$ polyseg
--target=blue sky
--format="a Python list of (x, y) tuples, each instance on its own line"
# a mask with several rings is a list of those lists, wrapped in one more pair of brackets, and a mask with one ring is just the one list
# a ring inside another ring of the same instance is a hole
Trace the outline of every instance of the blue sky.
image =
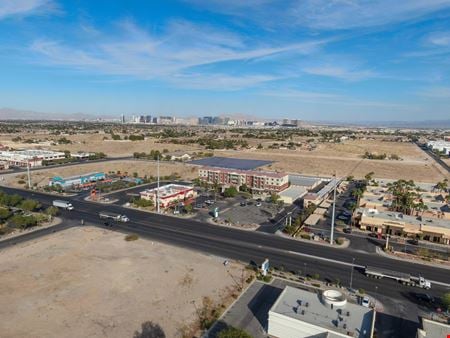
[(117, 114), (171, 114), (179, 116), (242, 114), (263, 118), (280, 118), (287, 117), (311, 120), (348, 121), (450, 119), (450, 0), (412, 0), (404, 1), (378, 0), (245, 0), (131, 0), (125, 1), (113, 0), (0, 0), (0, 107), (62, 113)]

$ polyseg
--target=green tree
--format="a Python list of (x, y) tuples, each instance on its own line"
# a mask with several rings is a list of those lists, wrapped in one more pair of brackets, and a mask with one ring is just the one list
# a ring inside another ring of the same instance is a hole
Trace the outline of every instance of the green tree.
[(20, 228), (22, 229), (26, 229), (37, 225), (37, 220), (34, 216), (30, 215), (26, 216), (22, 215), (15, 215), (10, 218), (9, 223), (10, 224), (14, 227)]
[(224, 197), (235, 197), (238, 193), (238, 189), (237, 191), (236, 187), (232, 186), (230, 187), (225, 189), (224, 193)]
[(244, 330), (232, 327), (229, 327), (219, 332), (220, 333), (216, 336), (219, 338), (252, 338), (252, 336)]
[(370, 172), (365, 175), (365, 180), (368, 182), (372, 180), (373, 178), (374, 172)]
[(11, 212), (6, 208), (0, 208), (0, 221), (3, 221), (7, 219), (11, 216)]
[(270, 202), (276, 204), (280, 197), (278, 196), (280, 195), (278, 195), (274, 193), (273, 192), (270, 196)]
[(393, 195), (393, 201), (391, 206), (394, 211), (401, 212), (409, 215), (413, 212), (416, 206), (416, 201), (419, 197), (419, 194), (416, 192), (417, 188), (412, 180), (407, 181), (405, 180), (398, 180), (392, 183), (388, 183), (388, 191)]
[(20, 204), (20, 208), (27, 211), (34, 211), (40, 208), (41, 206), (41, 205), (38, 201), (31, 199), (24, 199)]
[(59, 211), (59, 209), (57, 207), (53, 206), (49, 206), (45, 211), (46, 214), (53, 217), (57, 215)]
[(443, 295), (441, 301), (442, 299), (442, 304), (443, 304), (445, 309), (447, 310), (445, 311), (450, 311), (450, 292), (448, 292)]
[(259, 143), (257, 147), (257, 149), (263, 149), (263, 147), (261, 143)]

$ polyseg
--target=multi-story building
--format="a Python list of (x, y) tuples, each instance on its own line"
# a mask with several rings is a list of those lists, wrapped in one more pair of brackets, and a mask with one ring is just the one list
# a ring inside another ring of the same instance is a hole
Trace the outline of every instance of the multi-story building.
[(167, 125), (175, 124), (176, 122), (176, 118), (172, 116), (160, 116), (158, 119), (158, 124)]
[(157, 205), (157, 201), (159, 197), (160, 208), (165, 209), (170, 207), (179, 205), (181, 203), (184, 205), (191, 204), (197, 195), (197, 194), (192, 186), (179, 185), (175, 184), (169, 184), (158, 188), (148, 189), (141, 192), (140, 193), (141, 198), (147, 200), (153, 201), (154, 205)]
[(9, 163), (6, 161), (0, 161), (0, 170), (5, 170), (9, 169)]
[(285, 173), (261, 171), (244, 170), (210, 167), (204, 167), (199, 169), (199, 177), (202, 181), (213, 184), (218, 184), (225, 187), (234, 186), (238, 187), (245, 185), (255, 193), (260, 193), (271, 192), (278, 193), (289, 187), (289, 175)]
[(41, 166), (44, 161), (50, 162), (60, 160), (65, 158), (65, 152), (59, 152), (43, 150), (20, 150), (18, 151), (0, 151), (0, 160), (6, 161), (9, 166), (14, 166), (25, 167), (28, 165), (31, 167), (37, 166)]

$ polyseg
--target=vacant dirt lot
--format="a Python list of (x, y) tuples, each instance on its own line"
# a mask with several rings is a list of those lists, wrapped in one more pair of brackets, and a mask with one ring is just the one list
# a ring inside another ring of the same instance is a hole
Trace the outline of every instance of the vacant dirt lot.
[[(49, 179), (55, 176), (59, 176), (66, 177), (100, 171), (107, 173), (111, 171), (132, 174), (136, 171), (140, 177), (146, 176), (157, 176), (157, 162), (134, 160), (118, 160), (114, 161), (82, 164), (74, 166), (49, 168), (48, 169), (32, 171), (32, 182), (38, 184), (38, 186), (43, 186), (48, 184)], [(182, 179), (191, 179), (197, 177), (198, 173), (198, 167), (177, 162), (160, 162), (160, 176), (168, 176), (172, 174), (176, 174), (180, 175)], [(20, 174), (4, 175), (5, 181), (1, 183), (16, 187), (22, 187), (25, 185), (18, 183), (19, 179), (27, 177), (25, 172)]]
[(217, 155), (222, 156), (245, 158), (266, 160), (271, 159), (274, 163), (262, 169), (274, 170), (311, 175), (323, 176), (332, 176), (336, 170), (337, 176), (343, 176), (352, 175), (358, 178), (362, 177), (368, 173), (373, 171), (376, 177), (398, 179), (402, 178), (407, 179), (412, 179), (419, 182), (436, 182), (450, 175), (445, 174), (443, 169), (430, 158), (426, 160), (427, 155), (422, 155), (423, 160), (410, 160), (400, 161), (378, 160), (364, 160), (355, 156), (349, 157), (334, 155), (315, 155), (314, 151), (310, 152), (301, 152), (285, 150), (265, 150), (231, 151), (216, 152)]
[[(88, 227), (81, 229), (72, 229), (2, 251), (0, 258), (0, 327), (1, 337), (133, 337), (133, 333), (140, 329), (142, 323), (149, 321), (159, 324), (165, 332), (166, 337), (178, 337), (178, 329), (195, 321), (197, 316), (193, 301), (200, 307), (205, 296), (218, 303), (228, 296), (234, 283), (219, 257), (208, 256), (195, 252), (141, 239), (131, 242), (124, 241), (124, 235), (95, 228)], [(241, 279), (242, 267), (232, 262), (228, 269), (237, 281)]]
[(390, 155), (395, 154), (406, 161), (410, 160), (419, 161), (423, 161), (427, 158), (426, 154), (415, 145), (411, 143), (407, 143), (376, 140), (350, 140), (344, 142), (335, 144), (333, 143), (328, 143), (319, 144), (317, 148), (310, 152), (312, 155), (323, 156), (352, 157), (356, 157), (360, 158), (365, 152)]
[[(135, 152), (144, 152), (148, 153), (152, 150), (161, 150), (166, 149), (170, 152), (178, 151), (201, 150), (199, 146), (193, 145), (181, 145), (156, 143), (157, 139), (150, 138), (143, 141), (137, 141), (121, 140), (115, 141), (111, 140), (111, 135), (107, 134), (99, 134), (93, 133), (91, 134), (63, 135), (33, 134), (25, 134), (21, 135), (23, 140), (30, 139), (43, 140), (38, 144), (30, 144), (10, 141), (17, 135), (0, 135), (0, 143), (14, 148), (39, 148), (57, 150), (68, 150), (72, 152), (84, 151), (97, 152), (103, 152), (110, 157), (115, 157), (130, 156)], [(58, 140), (63, 137), (73, 142), (71, 144), (51, 145), (52, 141)], [(105, 137), (109, 138), (106, 140), (102, 139)]]

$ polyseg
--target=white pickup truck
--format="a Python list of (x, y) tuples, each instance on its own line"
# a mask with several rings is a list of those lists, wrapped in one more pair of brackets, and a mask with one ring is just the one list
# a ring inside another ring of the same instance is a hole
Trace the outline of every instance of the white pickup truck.
[(72, 204), (68, 201), (60, 200), (54, 200), (53, 202), (53, 206), (63, 209), (68, 210), (73, 210), (74, 208)]

